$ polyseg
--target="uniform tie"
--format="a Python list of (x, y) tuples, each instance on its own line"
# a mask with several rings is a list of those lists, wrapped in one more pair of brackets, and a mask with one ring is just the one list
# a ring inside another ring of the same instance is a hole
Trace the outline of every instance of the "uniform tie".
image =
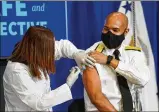
[[(133, 103), (131, 94), (127, 83), (127, 79), (118, 73), (115, 74), (117, 74), (117, 78), (120, 90), (122, 96), (123, 104), (123, 108), (124, 112), (132, 112), (133, 108)], [(115, 50), (113, 54), (114, 54), (115, 58), (115, 59), (119, 60), (119, 54), (120, 54), (119, 50)]]

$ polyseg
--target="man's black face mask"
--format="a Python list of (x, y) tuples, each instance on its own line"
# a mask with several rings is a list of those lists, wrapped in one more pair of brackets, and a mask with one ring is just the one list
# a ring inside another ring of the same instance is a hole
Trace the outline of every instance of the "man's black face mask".
[(111, 49), (115, 49), (115, 48), (119, 47), (125, 38), (125, 37), (124, 33), (120, 35), (116, 35), (114, 34), (110, 31), (106, 32), (108, 33), (102, 33), (101, 35), (101, 39), (107, 48)]

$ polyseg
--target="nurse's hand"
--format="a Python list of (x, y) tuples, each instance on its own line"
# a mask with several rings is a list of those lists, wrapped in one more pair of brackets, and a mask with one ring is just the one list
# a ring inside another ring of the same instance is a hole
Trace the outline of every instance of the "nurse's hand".
[(66, 81), (67, 85), (71, 88), (72, 86), (78, 78), (78, 77), (80, 73), (80, 69), (76, 66), (71, 68), (69, 76), (68, 76)]
[(96, 59), (95, 61), (92, 57), (88, 56), (87, 52), (86, 54), (84, 50), (82, 50), (74, 54), (74, 56), (73, 56), (77, 64), (80, 69), (83, 69), (84, 66), (92, 67), (92, 69), (95, 65)]

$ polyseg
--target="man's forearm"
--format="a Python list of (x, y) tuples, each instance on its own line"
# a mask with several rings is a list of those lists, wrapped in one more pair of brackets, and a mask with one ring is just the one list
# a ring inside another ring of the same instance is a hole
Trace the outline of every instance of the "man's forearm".
[(116, 69), (119, 63), (119, 60), (113, 59), (112, 60), (110, 63), (110, 66), (114, 68), (115, 69)]
[[(142, 59), (136, 61), (136, 60), (133, 61), (129, 63), (124, 63), (126, 62), (119, 61), (115, 59), (113, 59), (110, 64), (110, 66), (114, 68), (116, 72), (123, 76), (129, 81), (133, 84), (137, 84), (138, 85), (143, 86), (147, 83), (150, 78), (150, 74), (148, 66), (147, 67), (144, 61), (142, 61)], [(140, 62), (142, 63), (139, 63)]]
[(117, 112), (117, 111), (114, 107), (109, 101), (103, 94), (97, 94), (99, 95), (95, 95), (95, 98), (91, 98), (91, 101), (96, 107), (100, 112), (108, 111), (111, 112), (109, 111), (113, 112)]

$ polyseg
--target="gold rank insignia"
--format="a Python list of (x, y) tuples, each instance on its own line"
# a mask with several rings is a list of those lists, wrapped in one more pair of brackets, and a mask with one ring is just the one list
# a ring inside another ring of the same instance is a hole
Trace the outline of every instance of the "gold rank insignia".
[(125, 50), (131, 50), (140, 51), (141, 53), (141, 48), (139, 47), (131, 46), (127, 46), (126, 45)]
[(99, 52), (104, 52), (102, 51), (106, 48), (105, 47), (103, 43), (99, 43), (95, 50)]

